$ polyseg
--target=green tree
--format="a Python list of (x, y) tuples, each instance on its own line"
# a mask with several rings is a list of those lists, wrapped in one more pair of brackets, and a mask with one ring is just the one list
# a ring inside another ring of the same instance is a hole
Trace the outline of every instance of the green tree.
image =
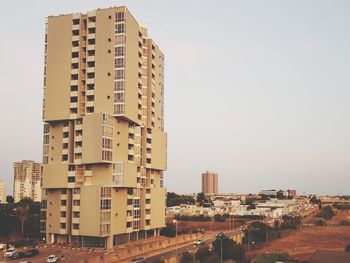
[(330, 220), (335, 214), (335, 213), (332, 208), (331, 206), (326, 206), (322, 208), (320, 212), (319, 212), (317, 216), (325, 219), (326, 220)]
[(202, 192), (201, 192), (197, 194), (196, 198), (196, 202), (202, 205), (206, 202), (205, 194)]
[(212, 254), (213, 253), (209, 250), (208, 246), (204, 246), (204, 247), (199, 248), (195, 254), (195, 257), (197, 261), (201, 262), (205, 262), (205, 260), (209, 258)]
[(195, 259), (193, 254), (189, 252), (184, 252), (183, 254), (182, 252), (180, 259), (180, 263), (195, 263)]
[(222, 257), (223, 260), (227, 260), (231, 259), (234, 260), (239, 263), (245, 262), (245, 252), (242, 246), (237, 244), (236, 243), (236, 242), (229, 238), (225, 235), (222, 235), (216, 239), (213, 243), (213, 250), (217, 255), (220, 259)]
[(29, 214), (29, 206), (26, 204), (21, 204), (14, 208), (14, 213), (18, 218), (20, 220), (21, 226), (21, 236), (23, 239), (24, 235), (24, 223), (28, 220)]
[(211, 255), (206, 259), (202, 262), (204, 263), (219, 263), (221, 262), (218, 256), (216, 255), (218, 254), (213, 254)]
[(6, 202), (10, 204), (13, 204), (14, 203), (14, 199), (13, 196), (9, 195), (7, 195), (6, 198)]

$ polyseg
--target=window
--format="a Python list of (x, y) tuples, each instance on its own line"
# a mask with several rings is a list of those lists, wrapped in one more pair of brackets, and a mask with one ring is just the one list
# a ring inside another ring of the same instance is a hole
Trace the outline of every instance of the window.
[(62, 212), (64, 211), (60, 212), (62, 218), (63, 216), (63, 218), (66, 217), (66, 212)]
[(61, 200), (61, 206), (66, 206), (66, 200)]
[(125, 31), (125, 24), (116, 24), (116, 28), (115, 33), (118, 34), (126, 32)]
[(74, 188), (73, 190), (73, 194), (80, 194), (80, 188)]
[(116, 35), (115, 38), (115, 43), (116, 45), (125, 44), (126, 42), (126, 36), (124, 35)]
[(120, 80), (124, 79), (124, 70), (118, 69), (120, 70), (116, 70), (115, 73), (115, 78), (116, 80)]
[(49, 133), (49, 124), (44, 124), (44, 133)]
[(138, 199), (134, 199), (134, 208), (139, 208), (140, 206), (140, 200)]
[(100, 209), (103, 210), (111, 209), (111, 200), (103, 199), (102, 201), (101, 199), (100, 205)]
[(116, 15), (116, 22), (124, 22), (125, 16), (124, 17), (124, 12), (117, 12)]
[(125, 66), (124, 58), (116, 58), (115, 61), (115, 68), (124, 68)]
[(125, 91), (125, 82), (123, 81), (116, 81), (115, 84), (115, 91)]
[(116, 58), (118, 56), (124, 56), (125, 54), (125, 47), (121, 47), (123, 46), (120, 47), (116, 47), (115, 50), (115, 54)]
[(68, 177), (68, 183), (74, 183), (75, 181), (75, 177)]
[(73, 206), (80, 206), (80, 200), (73, 200)]
[(102, 151), (102, 160), (107, 161), (112, 161), (112, 151), (104, 151), (106, 150)]
[(66, 229), (66, 223), (61, 223), (60, 226), (61, 229)]
[(101, 198), (104, 198), (111, 197), (111, 188), (109, 187), (101, 187)]
[(47, 144), (49, 143), (49, 135), (44, 135), (44, 142), (42, 143)]
[(125, 102), (125, 93), (116, 93), (115, 96), (115, 102), (118, 102), (116, 103), (121, 102), (119, 103), (124, 102)]
[(108, 149), (112, 149), (112, 139), (104, 138), (102, 138), (102, 148)]

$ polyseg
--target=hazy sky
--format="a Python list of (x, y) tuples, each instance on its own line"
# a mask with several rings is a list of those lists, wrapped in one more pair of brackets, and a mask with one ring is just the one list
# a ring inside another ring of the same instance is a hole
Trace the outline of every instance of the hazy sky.
[(0, 139), (0, 178), (12, 185), (12, 162), (24, 159), (41, 161), (42, 145), (42, 122), (41, 118), (45, 16), (84, 11), (125, 4), (138, 21), (149, 28), (149, 33), (165, 53), (165, 100), (166, 130), (168, 134), (168, 170), (165, 174), (165, 183), (169, 191), (188, 193), (200, 191), (200, 173), (208, 169), (219, 173), (219, 189), (223, 192), (255, 192), (264, 188), (296, 188), (299, 192), (336, 193), (350, 194), (350, 1), (314, 1), (308, 0), (242, 1), (181, 1), (158, 1), (46, 0), (14, 1), (1, 1), (0, 32), (0, 116), (1, 120)]

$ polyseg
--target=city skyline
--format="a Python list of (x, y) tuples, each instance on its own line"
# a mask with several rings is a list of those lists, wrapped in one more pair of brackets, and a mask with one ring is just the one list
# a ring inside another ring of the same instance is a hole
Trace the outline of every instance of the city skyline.
[[(262, 189), (297, 189), (298, 193), (349, 194), (347, 186), (350, 182), (348, 158), (350, 154), (349, 95), (347, 71), (350, 67), (349, 36), (348, 29), (350, 22), (346, 12), (350, 6), (346, 1), (307, 3), (302, 1), (286, 2), (272, 1), (268, 4), (255, 1), (255, 5), (234, 1), (224, 1), (214, 7), (209, 1), (166, 3), (150, 1), (157, 8), (153, 10), (150, 4), (125, 1), (78, 1), (74, 3), (35, 1), (29, 3), (23, 3), (18, 11), (22, 21), (26, 21), (26, 31), (22, 23), (12, 18), (11, 12), (6, 12), (0, 19), (6, 26), (1, 29), (2, 37), (1, 89), (3, 93), (0, 100), (3, 127), (10, 127), (0, 132), (2, 148), (0, 162), (1, 180), (7, 181), (7, 189), (12, 189), (12, 163), (17, 160), (28, 159), (41, 162), (42, 126), (41, 117), (43, 76), (45, 17), (61, 13), (82, 12), (104, 7), (124, 5), (143, 23), (152, 28), (151, 35), (160, 44), (166, 55), (165, 72), (166, 129), (169, 135), (168, 170), (165, 174), (165, 186), (168, 190), (183, 193), (200, 192), (200, 172), (206, 169), (215, 170), (220, 176), (221, 192), (257, 192)], [(1, 3), (3, 10), (15, 9), (15, 3)], [(200, 6), (200, 12), (193, 12), (195, 6)], [(180, 3), (189, 7), (185, 11)], [(35, 4), (35, 10), (27, 12)]]

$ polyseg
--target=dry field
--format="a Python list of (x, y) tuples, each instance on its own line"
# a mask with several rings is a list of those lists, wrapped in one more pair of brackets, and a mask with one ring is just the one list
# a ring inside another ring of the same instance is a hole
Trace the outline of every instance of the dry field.
[(350, 243), (350, 227), (334, 226), (329, 226), (325, 227), (305, 227), (291, 235), (274, 241), (269, 244), (261, 249), (260, 249), (248, 254), (251, 257), (261, 254), (279, 252), (286, 252), (290, 254), (294, 258), (300, 260), (308, 260), (313, 253), (317, 250), (326, 250), (344, 250), (345, 246)]

